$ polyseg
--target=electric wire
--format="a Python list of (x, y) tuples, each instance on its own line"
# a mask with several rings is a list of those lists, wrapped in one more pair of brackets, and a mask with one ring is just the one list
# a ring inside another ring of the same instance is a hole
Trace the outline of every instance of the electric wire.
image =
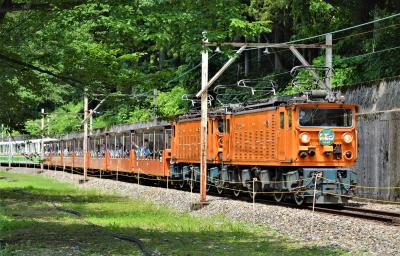
[(362, 23), (357, 25), (344, 28), (322, 34), (317, 35), (304, 38), (300, 39), (293, 40), (282, 43), (278, 43), (274, 45), (285, 44), (290, 44), (299, 42), (306, 41), (324, 36), (328, 35), (329, 34), (335, 34), (343, 32), (357, 28), (372, 24), (378, 22), (379, 22), (400, 16), (400, 13), (399, 13), (377, 19), (368, 22)]
[(347, 60), (356, 58), (360, 58), (371, 55), (385, 52), (395, 50), (400, 48), (400, 46), (395, 46), (397, 47), (393, 47), (380, 50), (376, 51), (374, 51), (364, 54), (353, 56), (342, 58), (337, 61), (337, 62), (341, 62)]

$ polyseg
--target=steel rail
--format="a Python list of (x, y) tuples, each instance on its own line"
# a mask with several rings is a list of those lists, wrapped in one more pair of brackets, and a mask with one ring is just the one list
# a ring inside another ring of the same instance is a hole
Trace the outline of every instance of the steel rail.
[[(352, 207), (346, 207), (346, 206), (341, 209), (336, 209), (321, 207), (315, 207), (315, 211), (332, 214), (359, 218), (361, 219), (365, 219), (378, 221), (391, 223), (396, 224), (400, 224), (400, 214), (398, 214), (397, 212), (397, 216), (390, 216), (387, 214), (393, 214), (395, 215), (396, 213), (392, 212), (388, 212), (369, 209), (358, 208)], [(312, 207), (308, 206), (305, 208), (312, 210)]]

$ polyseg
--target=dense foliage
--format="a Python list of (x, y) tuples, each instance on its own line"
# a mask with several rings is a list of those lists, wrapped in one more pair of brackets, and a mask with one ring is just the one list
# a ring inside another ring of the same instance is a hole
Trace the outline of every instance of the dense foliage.
[[(90, 100), (89, 108), (94, 108), (102, 98), (108, 98), (95, 115), (93, 126), (97, 128), (114, 124), (145, 120), (156, 117), (164, 118), (187, 112), (191, 102), (181, 100), (182, 95), (196, 92), (200, 85), (200, 69), (198, 65), (201, 59), (202, 43), (202, 32), (206, 31), (210, 42), (240, 41), (245, 42), (282, 42), (311, 36), (358, 24), (396, 13), (400, 10), (400, 2), (393, 0), (380, 1), (350, 0), (213, 0), (206, 1), (168, 0), (92, 0), (22, 1), (0, 0), (0, 68), (1, 102), (0, 122), (12, 129), (37, 134), (42, 133), (39, 127), (40, 109), (44, 107), (49, 114), (46, 118), (46, 131), (53, 134), (59, 134), (81, 129), (83, 93), (86, 87)], [(336, 86), (399, 75), (400, 68), (397, 64), (399, 49), (379, 53), (379, 50), (400, 46), (399, 29), (400, 17), (391, 19), (334, 35), (334, 62), (336, 72), (332, 83)], [(247, 51), (239, 57), (236, 63), (218, 80), (218, 84), (232, 84), (241, 79), (274, 79), (279, 92), (289, 93), (310, 87), (310, 78), (306, 72), (299, 72), (297, 79), (303, 81), (303, 87), (291, 86), (291, 77), (286, 74), (274, 77), (270, 74), (285, 72), (299, 64), (288, 50), (274, 48), (263, 54), (264, 49)], [(225, 48), (218, 54), (210, 51), (210, 75), (214, 74), (233, 52), (233, 48)], [(309, 62), (324, 67), (324, 49), (309, 49), (301, 51)], [(320, 43), (326, 40), (322, 37), (301, 43)]]

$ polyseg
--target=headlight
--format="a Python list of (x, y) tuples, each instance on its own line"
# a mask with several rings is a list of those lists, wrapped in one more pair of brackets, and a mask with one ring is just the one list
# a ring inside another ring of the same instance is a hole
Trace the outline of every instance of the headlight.
[(309, 143), (311, 138), (309, 134), (305, 132), (303, 133), (301, 133), (299, 137), (301, 142), (305, 144)]
[(344, 133), (342, 136), (343, 141), (348, 144), (352, 142), (353, 141), (353, 137), (352, 135), (348, 133)]
[(351, 160), (352, 158), (352, 152), (350, 151), (346, 151), (345, 153), (345, 157), (347, 160)]

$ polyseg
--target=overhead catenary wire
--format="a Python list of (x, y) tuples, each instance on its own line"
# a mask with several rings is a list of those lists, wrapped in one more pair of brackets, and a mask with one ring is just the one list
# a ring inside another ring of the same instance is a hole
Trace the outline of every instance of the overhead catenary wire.
[[(192, 68), (186, 71), (177, 77), (167, 82), (166, 85), (168, 86), (169, 84), (178, 80), (189, 73), (200, 67), (202, 63), (201, 62), (199, 63)], [(214, 56), (218, 54), (219, 53), (215, 53), (209, 57), (209, 60), (213, 58)]]
[[(352, 34), (332, 39), (335, 41), (348, 38), (362, 35), (373, 32), (384, 30), (391, 28), (396, 27), (400, 25), (400, 23), (395, 23), (397, 24), (393, 24), (380, 28), (375, 28), (370, 30)], [(330, 32), (333, 34), (341, 32), (360, 27), (377, 22), (381, 21), (400, 16), (400, 14), (397, 14), (375, 20), (354, 26), (334, 31)], [(385, 49), (365, 54), (343, 58), (335, 62), (341, 62), (349, 59), (362, 57), (370, 55), (376, 53), (381, 53), (386, 51), (395, 50), (400, 47), (394, 47), (386, 49)], [(283, 73), (264, 76), (264, 78), (273, 77), (277, 76), (278, 75), (288, 74), (291, 72), (283, 72)], [(294, 40), (285, 43), (290, 43), (298, 42), (303, 40), (307, 40), (310, 38), (303, 38), (305, 39)], [(289, 49), (285, 49), (281, 50), (272, 52), (275, 54), (281, 52), (289, 51)], [(244, 50), (260, 50), (260, 47), (252, 47), (250, 48)], [(319, 35), (312, 37), (314, 38), (321, 37), (330, 33), (327, 33)], [(321, 41), (317, 44), (321, 44), (326, 42), (325, 41)], [(252, 59), (258, 56), (254, 56), (250, 58)]]
[(341, 62), (347, 60), (356, 58), (360, 58), (371, 55), (385, 52), (395, 50), (400, 48), (400, 46), (395, 46), (397, 47), (393, 47), (371, 52), (359, 55), (347, 57), (337, 60), (337, 62)]
[[(355, 33), (348, 35), (340, 37), (333, 38), (333, 41), (335, 41), (344, 39), (352, 37), (359, 36), (370, 33), (373, 33), (378, 31), (385, 30), (389, 28), (400, 26), (400, 23), (395, 23), (397, 24), (392, 24), (385, 27), (379, 28), (375, 28), (370, 30), (357, 33)], [(319, 43), (323, 43), (326, 41), (322, 41)]]
[(300, 39), (293, 40), (282, 43), (278, 43), (275, 45), (282, 44), (291, 44), (295, 43), (309, 40), (319, 38), (325, 36), (329, 34), (335, 34), (343, 32), (350, 30), (368, 25), (390, 19), (400, 16), (400, 13), (399, 13), (377, 19), (367, 22), (363, 23), (353, 26), (348, 27), (325, 33), (317, 35), (304, 38)]

